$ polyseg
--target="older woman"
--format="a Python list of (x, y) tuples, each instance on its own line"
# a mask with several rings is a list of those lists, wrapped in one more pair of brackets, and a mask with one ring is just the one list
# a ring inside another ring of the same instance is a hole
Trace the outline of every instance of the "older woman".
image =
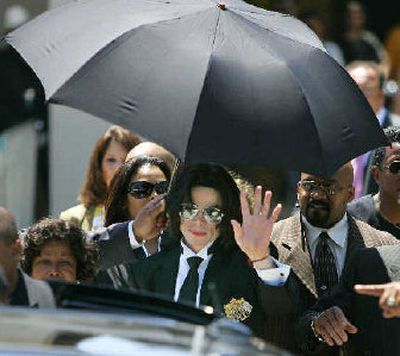
[(21, 262), (21, 266), (24, 271), (33, 278), (38, 280), (49, 279), (56, 279), (68, 281), (90, 281), (94, 279), (96, 269), (97, 257), (97, 252), (94, 247), (86, 241), (84, 231), (74, 225), (59, 219), (52, 219), (46, 218), (31, 226), (26, 232), (23, 237), (23, 253)]
[[(192, 167), (186, 168), (176, 182), (167, 200), (167, 212), (169, 219), (168, 233), (175, 238), (175, 246), (168, 250), (159, 253), (135, 264), (120, 266), (120, 274), (113, 277), (117, 288), (134, 288), (163, 295), (176, 301), (190, 303), (196, 305), (210, 305), (225, 313), (230, 318), (243, 321), (252, 327), (257, 334), (262, 333), (264, 315), (259, 298), (258, 284), (259, 280), (256, 271), (250, 266), (251, 262), (262, 263), (268, 259), (268, 237), (281, 208), (276, 207), (270, 219), (268, 218), (270, 194), (266, 196), (265, 205), (261, 204), (261, 189), (257, 188), (257, 197), (255, 205), (256, 216), (250, 214), (245, 194), (240, 195), (236, 183), (223, 167), (213, 164), (199, 164)], [(261, 249), (250, 242), (254, 234), (266, 241), (265, 248)], [(243, 211), (243, 224), (239, 224), (242, 220), (241, 203)], [(241, 247), (236, 244), (235, 236)], [(240, 250), (246, 250), (247, 255)]]
[(60, 213), (60, 218), (64, 220), (72, 222), (86, 231), (91, 231), (103, 226), (104, 222), (104, 211), (103, 207), (107, 192), (109, 186), (113, 177), (124, 162), (127, 154), (130, 150), (140, 142), (140, 138), (128, 130), (114, 124), (99, 138), (94, 147), (79, 198), (82, 203)]

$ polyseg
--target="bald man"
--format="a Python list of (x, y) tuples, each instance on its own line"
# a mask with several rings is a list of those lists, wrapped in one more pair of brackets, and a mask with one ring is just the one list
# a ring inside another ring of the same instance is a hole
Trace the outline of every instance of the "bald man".
[(21, 256), (21, 244), (18, 235), (15, 219), (9, 211), (0, 206), (0, 255), (1, 285), (2, 291), (0, 291), (4, 302), (9, 305), (39, 307), (48, 308), (55, 307), (55, 301), (51, 290), (47, 283), (43, 281), (35, 281), (24, 273), (17, 267)]
[(175, 156), (165, 148), (153, 142), (147, 141), (139, 144), (130, 150), (126, 157), (125, 161), (128, 161), (132, 159), (140, 156), (157, 157), (163, 160), (168, 166), (172, 173), (175, 163)]
[(347, 262), (347, 258), (353, 251), (365, 246), (375, 246), (396, 243), (396, 239), (390, 234), (378, 231), (366, 224), (351, 217), (346, 211), (347, 203), (353, 199), (354, 189), (352, 185), (353, 177), (352, 164), (348, 163), (343, 166), (331, 177), (323, 177), (303, 172), (297, 186), (297, 194), (300, 207), (300, 212), (275, 224), (271, 239), (278, 261), (290, 266), (291, 271), (286, 284), (289, 290), (295, 291), (296, 309), (289, 315), (274, 320), (273, 318), (267, 323), (265, 334), (267, 340), (297, 354), (301, 352), (294, 337), (295, 333), (294, 326), (300, 313), (309, 308), (316, 302), (318, 298), (330, 291), (336, 284)]

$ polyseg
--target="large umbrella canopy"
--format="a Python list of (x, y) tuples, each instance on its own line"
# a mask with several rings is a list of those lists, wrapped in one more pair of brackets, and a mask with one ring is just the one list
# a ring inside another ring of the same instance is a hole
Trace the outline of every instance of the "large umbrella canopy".
[(210, 0), (80, 0), (49, 11), (9, 35), (7, 40), (31, 66), (43, 84), (47, 98), (54, 102), (80, 109), (115, 123), (120, 124), (164, 145), (186, 161), (209, 161), (246, 163), (282, 167), (330, 176), (341, 164), (360, 154), (387, 142), (367, 101), (346, 72), (326, 53), (317, 37), (301, 22), (289, 16), (263, 10), (238, 0), (227, 1), (222, 5)]

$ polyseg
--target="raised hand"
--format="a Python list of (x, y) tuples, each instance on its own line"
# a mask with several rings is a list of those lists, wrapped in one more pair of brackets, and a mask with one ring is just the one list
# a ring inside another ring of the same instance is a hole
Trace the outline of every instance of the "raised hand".
[(349, 340), (347, 334), (354, 334), (358, 332), (358, 330), (345, 316), (340, 308), (335, 306), (328, 309), (321, 313), (318, 317), (313, 320), (313, 330), (316, 335), (320, 341), (324, 341), (330, 346), (340, 346)]
[(139, 212), (136, 217), (133, 226), (133, 232), (136, 239), (139, 243), (145, 240), (148, 240), (156, 238), (159, 236), (162, 229), (165, 228), (165, 218), (164, 214), (165, 208), (165, 194), (156, 197), (145, 205)]
[(369, 285), (364, 285), (358, 284), (353, 287), (356, 293), (364, 295), (379, 297), (379, 305), (383, 312), (383, 316), (386, 318), (400, 317), (400, 282), (390, 282), (392, 283)]
[(269, 245), (273, 226), (280, 214), (282, 207), (279, 203), (273, 210), (271, 216), (269, 216), (272, 193), (269, 191), (265, 192), (264, 199), (262, 197), (262, 187), (257, 185), (255, 192), (255, 201), (253, 214), (250, 212), (249, 205), (244, 192), (241, 192), (240, 196), (242, 216), (242, 225), (235, 220), (231, 220), (232, 225), (236, 242), (243, 252), (246, 253), (251, 261), (258, 261), (268, 257), (269, 253)]

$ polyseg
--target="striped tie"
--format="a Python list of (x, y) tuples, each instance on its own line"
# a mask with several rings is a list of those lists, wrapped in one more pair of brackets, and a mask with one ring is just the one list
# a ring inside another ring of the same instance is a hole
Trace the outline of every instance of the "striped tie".
[(338, 283), (338, 276), (336, 266), (336, 261), (335, 257), (330, 248), (328, 242), (330, 238), (326, 232), (322, 232), (318, 238), (318, 243), (316, 248), (314, 266), (314, 273), (318, 294), (320, 297), (328, 291)]

